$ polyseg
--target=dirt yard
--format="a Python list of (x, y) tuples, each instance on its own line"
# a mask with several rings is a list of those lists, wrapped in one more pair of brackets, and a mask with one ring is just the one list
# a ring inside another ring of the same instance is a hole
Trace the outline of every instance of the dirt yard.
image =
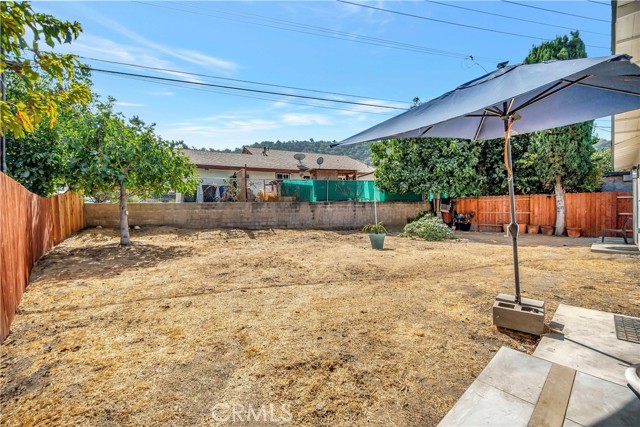
[[(84, 425), (107, 426), (134, 425), (247, 425), (248, 409), (256, 411), (259, 425), (334, 426), (340, 425), (423, 426), (436, 425), (502, 345), (531, 353), (537, 342), (533, 337), (496, 330), (491, 323), (491, 306), (496, 293), (512, 291), (511, 242), (501, 234), (460, 233), (466, 240), (436, 243), (387, 236), (386, 251), (371, 251), (367, 236), (353, 232), (305, 231), (192, 231), (158, 228), (132, 232), (135, 247), (118, 250), (115, 230), (89, 229), (64, 242), (38, 263), (8, 339), (0, 348), (0, 416), (2, 425)], [(590, 240), (524, 236), (521, 241), (521, 271), (524, 295), (548, 301), (550, 319), (558, 302), (631, 315), (640, 316), (640, 264), (638, 258), (590, 253)], [(232, 423), (233, 410), (241, 417)]]

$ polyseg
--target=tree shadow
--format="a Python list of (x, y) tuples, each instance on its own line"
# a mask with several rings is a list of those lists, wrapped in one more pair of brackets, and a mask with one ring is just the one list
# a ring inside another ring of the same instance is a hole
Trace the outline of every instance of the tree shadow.
[(194, 252), (193, 248), (134, 242), (133, 246), (122, 248), (114, 244), (95, 245), (69, 249), (59, 247), (39, 260), (33, 272), (35, 281), (44, 274), (48, 279), (63, 280), (72, 280), (94, 278), (109, 278), (119, 276), (124, 270), (142, 269), (156, 266), (164, 261), (190, 257)]

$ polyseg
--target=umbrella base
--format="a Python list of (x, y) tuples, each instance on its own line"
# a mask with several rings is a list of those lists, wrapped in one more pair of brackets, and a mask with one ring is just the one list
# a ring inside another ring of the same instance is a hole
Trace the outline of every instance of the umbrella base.
[(515, 296), (504, 294), (499, 294), (493, 306), (493, 322), (495, 326), (540, 336), (544, 333), (545, 305), (544, 301), (522, 298), (520, 304), (515, 303)]

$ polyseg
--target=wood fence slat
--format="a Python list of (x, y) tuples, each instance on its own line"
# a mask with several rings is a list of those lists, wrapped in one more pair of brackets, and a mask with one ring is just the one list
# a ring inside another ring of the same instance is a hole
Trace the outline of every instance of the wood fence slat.
[(12, 320), (23, 293), (28, 284), (31, 271), (36, 261), (60, 241), (84, 227), (83, 199), (80, 195), (70, 192), (48, 198), (37, 196), (3, 173), (0, 173), (0, 244), (0, 343), (2, 343), (9, 333)]
[[(581, 235), (588, 237), (595, 237), (600, 235), (603, 229), (621, 228), (632, 208), (631, 192), (606, 192), (604, 193), (565, 193), (565, 227), (576, 227), (581, 229)], [(509, 197), (505, 196), (486, 196), (456, 199), (456, 212), (461, 213), (468, 213), (473, 210), (476, 214), (472, 220), (472, 230), (481, 231), (495, 231), (499, 227), (509, 222)], [(556, 217), (555, 195), (541, 194), (526, 196), (516, 196), (517, 223), (522, 224), (547, 225), (555, 225)]]

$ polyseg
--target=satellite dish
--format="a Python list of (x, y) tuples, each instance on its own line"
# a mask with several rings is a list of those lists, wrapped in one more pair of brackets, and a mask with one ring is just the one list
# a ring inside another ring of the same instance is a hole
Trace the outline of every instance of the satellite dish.
[(303, 164), (301, 163), (297, 165), (298, 169), (301, 171), (305, 171), (309, 170), (309, 168)]
[(307, 156), (303, 155), (305, 154), (299, 153), (293, 156), (295, 160), (301, 161)]
[(324, 160), (324, 158), (322, 157), (318, 157), (316, 161), (319, 166), (323, 164)]

